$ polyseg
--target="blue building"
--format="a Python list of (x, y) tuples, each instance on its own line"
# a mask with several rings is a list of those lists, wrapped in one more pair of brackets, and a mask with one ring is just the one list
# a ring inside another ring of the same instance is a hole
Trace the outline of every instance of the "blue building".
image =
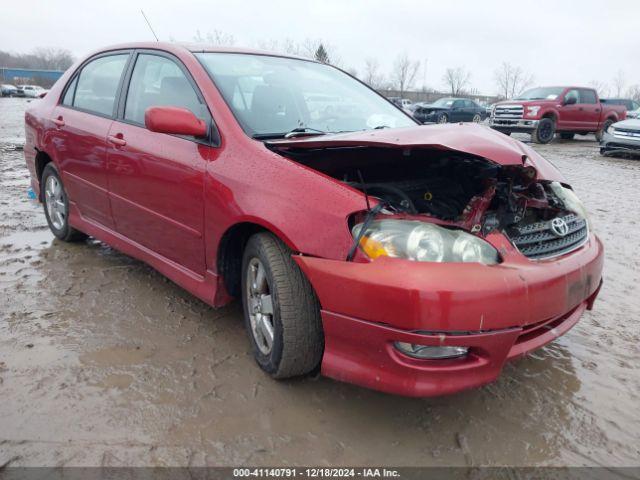
[(38, 70), (32, 69), (10, 68), (0, 67), (0, 82), (19, 85), (22, 84), (37, 84), (48, 87), (54, 84), (62, 75), (65, 71), (51, 70)]

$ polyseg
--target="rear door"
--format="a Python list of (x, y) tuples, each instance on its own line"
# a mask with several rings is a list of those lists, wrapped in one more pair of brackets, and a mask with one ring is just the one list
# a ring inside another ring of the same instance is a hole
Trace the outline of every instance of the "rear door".
[(188, 137), (151, 132), (146, 129), (143, 119), (146, 109), (153, 106), (172, 106), (186, 108), (211, 125), (211, 117), (199, 91), (185, 67), (171, 55), (155, 51), (142, 51), (137, 53), (124, 88), (118, 115), (109, 132), (110, 144), (107, 157), (111, 204), (117, 231), (141, 245), (199, 274), (205, 273), (203, 226), (204, 177), (207, 161), (217, 152), (207, 141)]
[(67, 85), (60, 104), (52, 112), (52, 119), (56, 126), (52, 133), (52, 143), (56, 148), (56, 157), (70, 201), (76, 206), (82, 216), (111, 228), (113, 224), (107, 191), (106, 162), (106, 138), (116, 110), (116, 100), (130, 54), (129, 50), (96, 56), (89, 60), (75, 75)]

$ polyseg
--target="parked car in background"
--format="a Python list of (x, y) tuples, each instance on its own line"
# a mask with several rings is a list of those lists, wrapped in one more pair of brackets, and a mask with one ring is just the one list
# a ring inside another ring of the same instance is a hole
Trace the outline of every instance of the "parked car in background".
[(47, 92), (44, 88), (36, 85), (23, 85), (20, 87), (22, 92), (22, 96), (30, 98), (39, 98)]
[(627, 118), (636, 119), (636, 118), (640, 118), (640, 108), (638, 108), (638, 109), (630, 111), (628, 109), (627, 114)]
[(601, 99), (601, 102), (612, 105), (622, 105), (626, 107), (627, 112), (632, 111), (637, 111), (640, 107), (640, 103), (632, 99), (616, 98), (608, 98), (606, 99)]
[(595, 90), (591, 88), (570, 86), (540, 87), (527, 90), (514, 99), (497, 103), (491, 116), (490, 126), (496, 130), (508, 135), (514, 132), (529, 132), (533, 141), (539, 143), (549, 143), (558, 132), (563, 139), (571, 139), (577, 134), (595, 133), (599, 141), (603, 132), (613, 123), (626, 118), (626, 110), (624, 106), (601, 102)]
[(411, 111), (411, 108), (413, 104), (409, 99), (398, 97), (389, 97), (389, 100), (397, 106), (401, 108), (406, 111)]
[(442, 98), (432, 103), (420, 106), (414, 110), (413, 115), (416, 119), (422, 123), (474, 122), (478, 123), (486, 118), (486, 108), (482, 107), (472, 100), (460, 98)]
[[(173, 43), (149, 42), (105, 48), (84, 59), (66, 72), (43, 100), (32, 103), (25, 113), (25, 158), (34, 192), (43, 204), (44, 215), (53, 234), (62, 241), (84, 240), (89, 235), (145, 262), (212, 306), (224, 306), (235, 297), (241, 301), (249, 343), (257, 365), (277, 380), (319, 370), (329, 377), (392, 393), (415, 396), (448, 394), (495, 381), (505, 364), (566, 334), (593, 305), (600, 289), (604, 257), (602, 243), (591, 230), (585, 208), (561, 174), (531, 147), (476, 124), (423, 126), (368, 87), (335, 67), (311, 60), (230, 48), (198, 47), (196, 51)], [(323, 111), (327, 96), (338, 95), (359, 107), (311, 118), (308, 97)]]
[(600, 153), (603, 155), (629, 154), (628, 155), (640, 156), (640, 119), (633, 118), (618, 122), (610, 125), (604, 133), (600, 142)]
[(7, 97), (16, 95), (16, 94), (18, 90), (16, 86), (9, 84), (4, 84), (0, 85), (0, 93), (2, 97)]

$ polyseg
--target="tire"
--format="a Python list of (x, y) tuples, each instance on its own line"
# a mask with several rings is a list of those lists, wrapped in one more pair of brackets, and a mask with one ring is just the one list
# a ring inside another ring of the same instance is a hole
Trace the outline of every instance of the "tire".
[(595, 134), (596, 139), (599, 143), (602, 139), (604, 134), (607, 130), (614, 122), (613, 120), (609, 119), (607, 119), (604, 123), (602, 129), (597, 131)]
[(570, 132), (561, 132), (560, 134), (560, 138), (564, 140), (570, 140), (574, 138), (575, 134)]
[[(260, 367), (274, 378), (280, 379), (304, 375), (314, 371), (320, 364), (324, 349), (324, 339), (320, 314), (320, 306), (316, 296), (309, 282), (291, 256), (291, 251), (278, 239), (270, 233), (257, 233), (250, 238), (243, 254), (241, 287), (245, 324), (256, 361)], [(271, 329), (271, 343), (267, 340)]]
[(44, 210), (47, 222), (52, 233), (60, 240), (68, 242), (78, 242), (86, 239), (87, 235), (71, 227), (68, 222), (69, 212), (69, 206), (68, 197), (60, 176), (54, 164), (50, 161), (44, 168), (41, 180), (41, 187), (42, 192), (41, 196)]
[(475, 114), (472, 119), (472, 122), (476, 123), (480, 123), (484, 120), (482, 120), (482, 116), (479, 114)]
[(447, 114), (446, 113), (442, 113), (438, 115), (437, 119), (437, 123), (442, 124), (448, 123), (449, 122), (449, 118)]
[(554, 121), (550, 118), (542, 118), (539, 122), (536, 128), (532, 134), (532, 139), (535, 143), (546, 144), (550, 143), (553, 139), (555, 134), (555, 125)]

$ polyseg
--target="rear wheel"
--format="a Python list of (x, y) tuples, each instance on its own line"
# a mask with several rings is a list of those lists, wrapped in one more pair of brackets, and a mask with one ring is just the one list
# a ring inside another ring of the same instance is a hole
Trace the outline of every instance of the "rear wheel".
[(268, 233), (259, 233), (250, 238), (243, 255), (242, 282), (243, 303), (245, 323), (256, 361), (261, 368), (275, 378), (285, 378), (307, 374), (315, 369), (321, 361), (324, 345), (319, 303), (310, 284), (291, 256), (291, 252), (280, 240)]
[(564, 140), (569, 140), (573, 139), (575, 134), (570, 132), (561, 132), (560, 134), (560, 138)]
[(443, 124), (448, 123), (449, 119), (447, 114), (445, 113), (441, 113), (437, 118), (437, 123)]
[(43, 171), (41, 182), (43, 205), (47, 222), (51, 231), (58, 239), (69, 242), (81, 241), (87, 238), (87, 235), (71, 227), (68, 222), (69, 214), (69, 204), (67, 194), (59, 174), (54, 164), (50, 162), (45, 167)]
[(601, 141), (604, 135), (604, 132), (606, 132), (610, 126), (614, 123), (612, 119), (607, 119), (604, 123), (602, 129), (597, 132), (596, 132), (595, 136), (597, 141)]
[(482, 122), (482, 118), (480, 114), (475, 114), (473, 117), (472, 121), (475, 123), (479, 123)]
[(552, 118), (542, 118), (539, 122), (536, 128), (532, 134), (532, 140), (537, 143), (544, 144), (550, 143), (553, 139), (555, 134), (555, 124)]

